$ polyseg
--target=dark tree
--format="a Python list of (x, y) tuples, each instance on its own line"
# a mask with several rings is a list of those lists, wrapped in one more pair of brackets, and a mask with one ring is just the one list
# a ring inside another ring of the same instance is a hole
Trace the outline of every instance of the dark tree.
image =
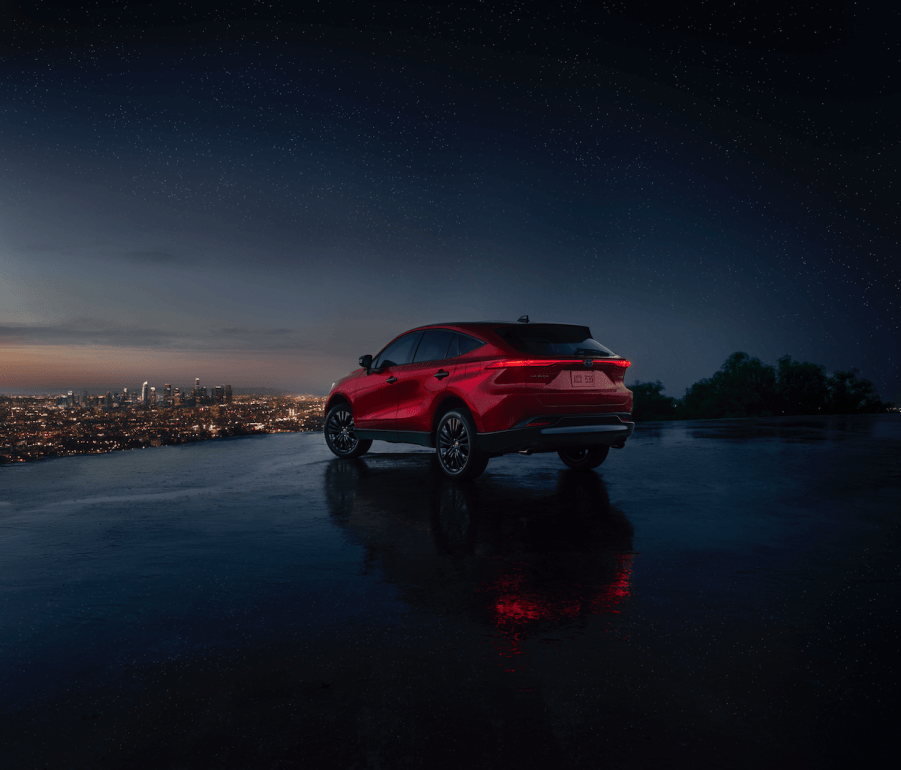
[(677, 419), (677, 399), (661, 394), (665, 388), (659, 380), (655, 382), (635, 382), (628, 386), (633, 394), (633, 419), (637, 422), (668, 420)]
[(828, 400), (824, 410), (834, 414), (872, 413), (885, 412), (890, 405), (882, 402), (874, 384), (868, 380), (857, 379), (855, 371), (838, 371), (828, 378)]
[(839, 371), (828, 377), (823, 365), (793, 360), (788, 354), (779, 358), (775, 368), (743, 352), (736, 352), (731, 355), (714, 375), (697, 382), (687, 389), (682, 401), (663, 395), (664, 387), (661, 382), (636, 382), (629, 386), (633, 393), (633, 416), (636, 422), (676, 419), (700, 419), (766, 417), (776, 414), (799, 415), (876, 413), (887, 411), (892, 405), (881, 401), (875, 385), (871, 382), (857, 377), (857, 370)]
[(779, 399), (776, 390), (776, 372), (774, 368), (743, 352), (737, 352), (729, 356), (719, 371), (710, 378), (701, 380), (687, 389), (683, 401), (683, 416), (687, 419), (707, 419), (731, 417), (771, 416), (778, 409)]
[(777, 391), (782, 413), (790, 415), (800, 415), (821, 414), (826, 412), (829, 393), (829, 387), (825, 368), (821, 365), (805, 362), (793, 361), (790, 355), (784, 355), (777, 361)]

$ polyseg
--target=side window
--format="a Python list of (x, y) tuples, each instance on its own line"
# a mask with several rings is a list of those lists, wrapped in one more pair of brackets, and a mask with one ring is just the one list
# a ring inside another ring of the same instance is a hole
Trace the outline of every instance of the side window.
[(415, 354), (414, 363), (445, 359), (448, 357), (448, 350), (455, 336), (454, 332), (447, 330), (432, 329), (424, 332), (423, 337)]
[(461, 334), (457, 334), (457, 350), (456, 355), (460, 356), (472, 351), (484, 345), (483, 341)]
[(373, 368), (380, 369), (388, 368), (405, 364), (410, 362), (421, 332), (415, 332), (404, 335), (392, 343), (380, 353), (375, 363)]

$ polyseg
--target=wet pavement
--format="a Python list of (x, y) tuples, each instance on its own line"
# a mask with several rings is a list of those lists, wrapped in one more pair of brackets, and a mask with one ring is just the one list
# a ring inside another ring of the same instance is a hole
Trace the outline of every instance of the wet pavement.
[(335, 460), (317, 434), (282, 434), (0, 467), (0, 767), (268, 768), (651, 767), (845, 767), (884, 761), (893, 753), (899, 714), (899, 546), (901, 542), (901, 415), (640, 424), (628, 446), (593, 473), (570, 472), (554, 455), (495, 458), (483, 477), (465, 486), (443, 480), (428, 449), (382, 444), (358, 461)]

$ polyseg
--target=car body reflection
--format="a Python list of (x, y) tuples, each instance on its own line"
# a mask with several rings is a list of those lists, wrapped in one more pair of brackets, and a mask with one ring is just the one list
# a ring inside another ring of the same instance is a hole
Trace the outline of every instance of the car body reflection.
[(610, 503), (606, 487), (599, 473), (562, 470), (539, 480), (490, 476), (473, 485), (452, 484), (438, 472), (429, 454), (379, 454), (356, 460), (333, 460), (325, 472), (326, 498), (332, 520), (365, 548), (365, 570), (378, 570), (385, 580), (397, 586), (399, 598), (416, 610), (451, 617), (461, 615), (491, 629), (489, 636), (504, 667), (514, 667), (528, 638), (550, 643), (583, 627), (591, 616), (602, 616), (603, 634), (617, 630), (617, 618), (630, 594), (633, 528), (623, 513)]

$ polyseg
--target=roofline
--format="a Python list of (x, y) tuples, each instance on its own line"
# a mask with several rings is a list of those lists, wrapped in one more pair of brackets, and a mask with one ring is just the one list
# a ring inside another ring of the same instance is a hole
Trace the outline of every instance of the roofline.
[(467, 326), (476, 325), (499, 324), (515, 323), (515, 322), (496, 320), (485, 320), (483, 321), (467, 321), (445, 322), (429, 324), (419, 328), (424, 328), (427, 326)]
[(526, 324), (515, 321), (491, 320), (483, 321), (464, 321), (433, 323), (421, 325), (409, 330), (414, 331), (430, 328), (443, 327), (461, 327), (484, 326), (496, 327), (501, 326), (568, 326), (584, 328), (588, 328), (586, 324), (568, 323), (540, 322)]

